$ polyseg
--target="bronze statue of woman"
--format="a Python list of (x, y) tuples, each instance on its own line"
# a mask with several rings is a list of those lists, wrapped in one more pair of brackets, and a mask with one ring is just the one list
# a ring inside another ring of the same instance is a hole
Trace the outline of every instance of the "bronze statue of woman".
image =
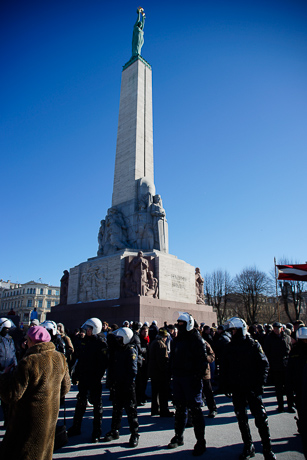
[[(141, 49), (144, 43), (144, 32), (143, 32), (145, 21), (145, 14), (143, 8), (139, 7), (137, 10), (138, 17), (134, 26), (133, 32), (132, 45), (132, 56), (136, 56), (141, 55)], [(142, 20), (141, 18), (142, 15)]]

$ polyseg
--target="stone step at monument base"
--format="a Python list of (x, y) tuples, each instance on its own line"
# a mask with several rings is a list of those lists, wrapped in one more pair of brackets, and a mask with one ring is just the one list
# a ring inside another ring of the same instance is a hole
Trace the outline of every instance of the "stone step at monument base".
[(199, 324), (203, 322), (211, 326), (212, 324), (217, 322), (216, 313), (212, 312), (212, 306), (180, 302), (170, 301), (159, 299), (151, 298), (145, 297), (122, 298), (110, 300), (99, 300), (86, 303), (82, 303), (63, 305), (59, 305), (52, 307), (51, 312), (47, 314), (47, 319), (63, 323), (65, 327), (71, 332), (76, 328), (80, 327), (86, 320), (92, 317), (97, 317), (102, 321), (106, 321), (110, 324), (117, 324), (120, 328), (125, 320), (132, 321), (139, 321), (143, 323), (148, 320), (149, 324), (155, 319), (159, 327), (163, 325), (165, 321), (169, 324), (173, 324), (177, 321), (178, 317), (181, 312), (189, 312)]

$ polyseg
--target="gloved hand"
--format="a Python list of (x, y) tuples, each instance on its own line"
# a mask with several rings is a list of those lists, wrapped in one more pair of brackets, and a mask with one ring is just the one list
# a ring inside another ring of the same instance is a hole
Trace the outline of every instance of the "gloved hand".
[(230, 393), (225, 393), (225, 396), (229, 398), (232, 398), (232, 394)]

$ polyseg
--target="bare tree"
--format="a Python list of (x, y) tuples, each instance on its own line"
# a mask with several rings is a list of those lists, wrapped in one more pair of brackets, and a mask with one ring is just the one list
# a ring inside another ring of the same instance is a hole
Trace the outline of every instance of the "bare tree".
[(217, 314), (218, 324), (222, 324), (227, 318), (227, 312), (229, 295), (231, 291), (232, 281), (229, 273), (225, 270), (218, 269), (210, 274), (206, 274), (204, 280), (204, 294), (208, 304), (213, 306)]
[(267, 274), (258, 270), (256, 267), (249, 267), (244, 269), (243, 269), (241, 273), (234, 278), (234, 290), (238, 299), (237, 309), (238, 315), (246, 320), (247, 324), (251, 324), (257, 321), (260, 312), (263, 308), (266, 297), (273, 293), (273, 285), (271, 280)]

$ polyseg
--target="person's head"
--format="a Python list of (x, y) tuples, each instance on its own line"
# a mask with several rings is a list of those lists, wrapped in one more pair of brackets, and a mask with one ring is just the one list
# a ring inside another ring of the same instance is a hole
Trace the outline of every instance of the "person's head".
[(117, 341), (120, 346), (124, 346), (128, 344), (131, 340), (133, 336), (133, 332), (130, 328), (126, 327), (122, 327), (112, 333), (116, 336), (116, 339)]
[(38, 319), (34, 319), (32, 320), (31, 321), (29, 327), (37, 326), (39, 325), (39, 321)]
[(211, 329), (209, 325), (204, 325), (203, 329), (203, 333), (206, 334), (210, 335), (209, 334), (211, 333)]
[(50, 320), (46, 320), (39, 325), (46, 329), (49, 333), (51, 337), (52, 338), (56, 336), (57, 334), (57, 326), (55, 322)]
[(109, 326), (107, 322), (105, 321), (103, 322), (102, 323), (102, 330), (103, 332), (107, 331)]
[(274, 334), (279, 335), (282, 333), (283, 329), (283, 327), (281, 323), (279, 322), (274, 322), (273, 325), (273, 330)]
[(227, 320), (224, 324), (224, 330), (228, 330), (231, 332), (232, 336), (245, 337), (247, 333), (247, 326), (246, 322), (242, 319), (238, 317), (232, 317), (231, 319)]
[(145, 338), (146, 337), (148, 337), (149, 333), (147, 325), (146, 327), (144, 324), (140, 330), (140, 335)]
[(129, 327), (129, 321), (127, 320), (126, 319), (123, 323), (123, 327)]
[(97, 318), (90, 318), (82, 325), (82, 329), (85, 329), (86, 331), (86, 335), (88, 336), (95, 335), (100, 333), (102, 329), (102, 325), (101, 321)]
[(50, 342), (51, 338), (50, 334), (46, 328), (41, 326), (34, 326), (30, 328), (29, 328), (27, 332), (27, 336), (26, 336), (28, 348), (32, 347), (38, 343), (46, 342)]
[(63, 323), (57, 323), (57, 332), (58, 330), (59, 334), (64, 335), (65, 333), (65, 329)]
[(79, 335), (82, 340), (84, 338), (86, 334), (86, 330), (82, 328), (81, 327)]
[(10, 320), (6, 318), (0, 318), (0, 334), (3, 338), (4, 337), (7, 335), (9, 331), (12, 326), (12, 324)]
[(302, 327), (305, 327), (305, 325), (303, 321), (301, 320), (297, 320), (293, 323), (294, 329), (294, 331), (297, 331), (300, 327), (304, 326)]
[(165, 330), (167, 329), (161, 328), (160, 327), (158, 334), (162, 339), (165, 343), (166, 342), (168, 335), (167, 331)]
[(152, 325), (157, 326), (157, 322), (158, 321), (154, 320), (152, 321)]
[(110, 332), (112, 332), (120, 328), (119, 327), (118, 325), (114, 323), (115, 324), (110, 325)]
[(303, 342), (304, 345), (305, 343), (307, 347), (307, 327), (301, 326), (296, 332), (296, 337), (298, 341), (299, 342)]
[(139, 251), (138, 254), (139, 257), (143, 257), (143, 252), (141, 251)]
[(133, 322), (132, 326), (132, 330), (138, 332), (142, 326), (142, 323), (140, 322), (134, 321), (136, 322)]
[(187, 312), (185, 312), (180, 314), (177, 320), (178, 328), (179, 332), (189, 332), (193, 330), (194, 326), (194, 320), (192, 316)]
[(272, 332), (273, 328), (271, 324), (265, 324), (264, 327), (266, 334), (270, 334), (268, 333)]
[(223, 335), (224, 330), (224, 326), (223, 325), (219, 325), (217, 329), (217, 333), (221, 335), (222, 333)]

